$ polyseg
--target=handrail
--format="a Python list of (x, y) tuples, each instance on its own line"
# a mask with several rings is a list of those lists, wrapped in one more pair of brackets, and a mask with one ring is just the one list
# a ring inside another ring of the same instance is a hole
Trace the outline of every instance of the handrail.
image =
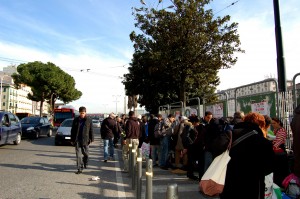
[(297, 76), (300, 76), (300, 73), (298, 73), (294, 75), (293, 80), (293, 91), (292, 89), (293, 94), (294, 106), (294, 110), (297, 106), (297, 102), (296, 89), (296, 82), (295, 81)]

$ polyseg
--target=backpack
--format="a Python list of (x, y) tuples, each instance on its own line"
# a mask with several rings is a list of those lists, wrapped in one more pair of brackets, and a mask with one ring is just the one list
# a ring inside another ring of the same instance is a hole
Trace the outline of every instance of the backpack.
[(192, 145), (194, 142), (196, 137), (194, 127), (189, 125), (186, 125), (183, 130), (182, 134), (181, 134), (183, 145), (186, 146), (184, 145), (188, 146)]
[(292, 173), (286, 177), (283, 181), (282, 184), (283, 186), (286, 190), (286, 195), (294, 199), (294, 198), (296, 199), (300, 198), (300, 178), (299, 178), (295, 175)]
[[(195, 139), (195, 134), (193, 126), (188, 126), (187, 131), (186, 137), (189, 144), (190, 145), (192, 145), (194, 143)], [(193, 134), (194, 132), (194, 136)]]

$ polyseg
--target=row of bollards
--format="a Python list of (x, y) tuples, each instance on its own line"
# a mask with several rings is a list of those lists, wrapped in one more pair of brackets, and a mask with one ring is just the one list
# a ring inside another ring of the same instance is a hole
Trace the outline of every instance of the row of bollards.
[[(136, 190), (136, 197), (137, 199), (141, 199), (142, 197), (142, 149), (138, 148), (138, 150), (136, 145), (130, 138), (129, 143), (129, 175), (132, 179), (132, 190)], [(153, 176), (152, 159), (147, 159), (146, 164), (146, 188), (145, 199), (152, 199), (153, 197)], [(172, 184), (167, 187), (166, 199), (178, 199), (178, 188), (177, 184)]]

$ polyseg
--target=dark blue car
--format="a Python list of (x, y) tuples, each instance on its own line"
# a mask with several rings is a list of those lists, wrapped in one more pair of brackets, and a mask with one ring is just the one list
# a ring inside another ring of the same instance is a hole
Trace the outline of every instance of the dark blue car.
[(40, 137), (42, 135), (47, 135), (49, 138), (52, 134), (52, 131), (51, 124), (47, 118), (43, 117), (26, 117), (21, 120), (22, 130), (22, 134), (27, 137), (36, 139)]
[(17, 145), (20, 144), (22, 134), (21, 123), (18, 117), (12, 113), (4, 111), (0, 111), (0, 145), (11, 143), (13, 143)]

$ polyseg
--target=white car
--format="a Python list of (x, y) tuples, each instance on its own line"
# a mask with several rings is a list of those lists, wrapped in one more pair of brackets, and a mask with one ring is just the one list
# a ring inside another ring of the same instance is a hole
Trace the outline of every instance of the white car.
[(55, 137), (55, 145), (61, 145), (66, 143), (70, 143), (71, 141), (71, 131), (73, 120), (73, 118), (69, 119), (65, 119), (58, 128)]
[(99, 120), (97, 120), (93, 119), (92, 122), (93, 127), (100, 128), (101, 125)]

